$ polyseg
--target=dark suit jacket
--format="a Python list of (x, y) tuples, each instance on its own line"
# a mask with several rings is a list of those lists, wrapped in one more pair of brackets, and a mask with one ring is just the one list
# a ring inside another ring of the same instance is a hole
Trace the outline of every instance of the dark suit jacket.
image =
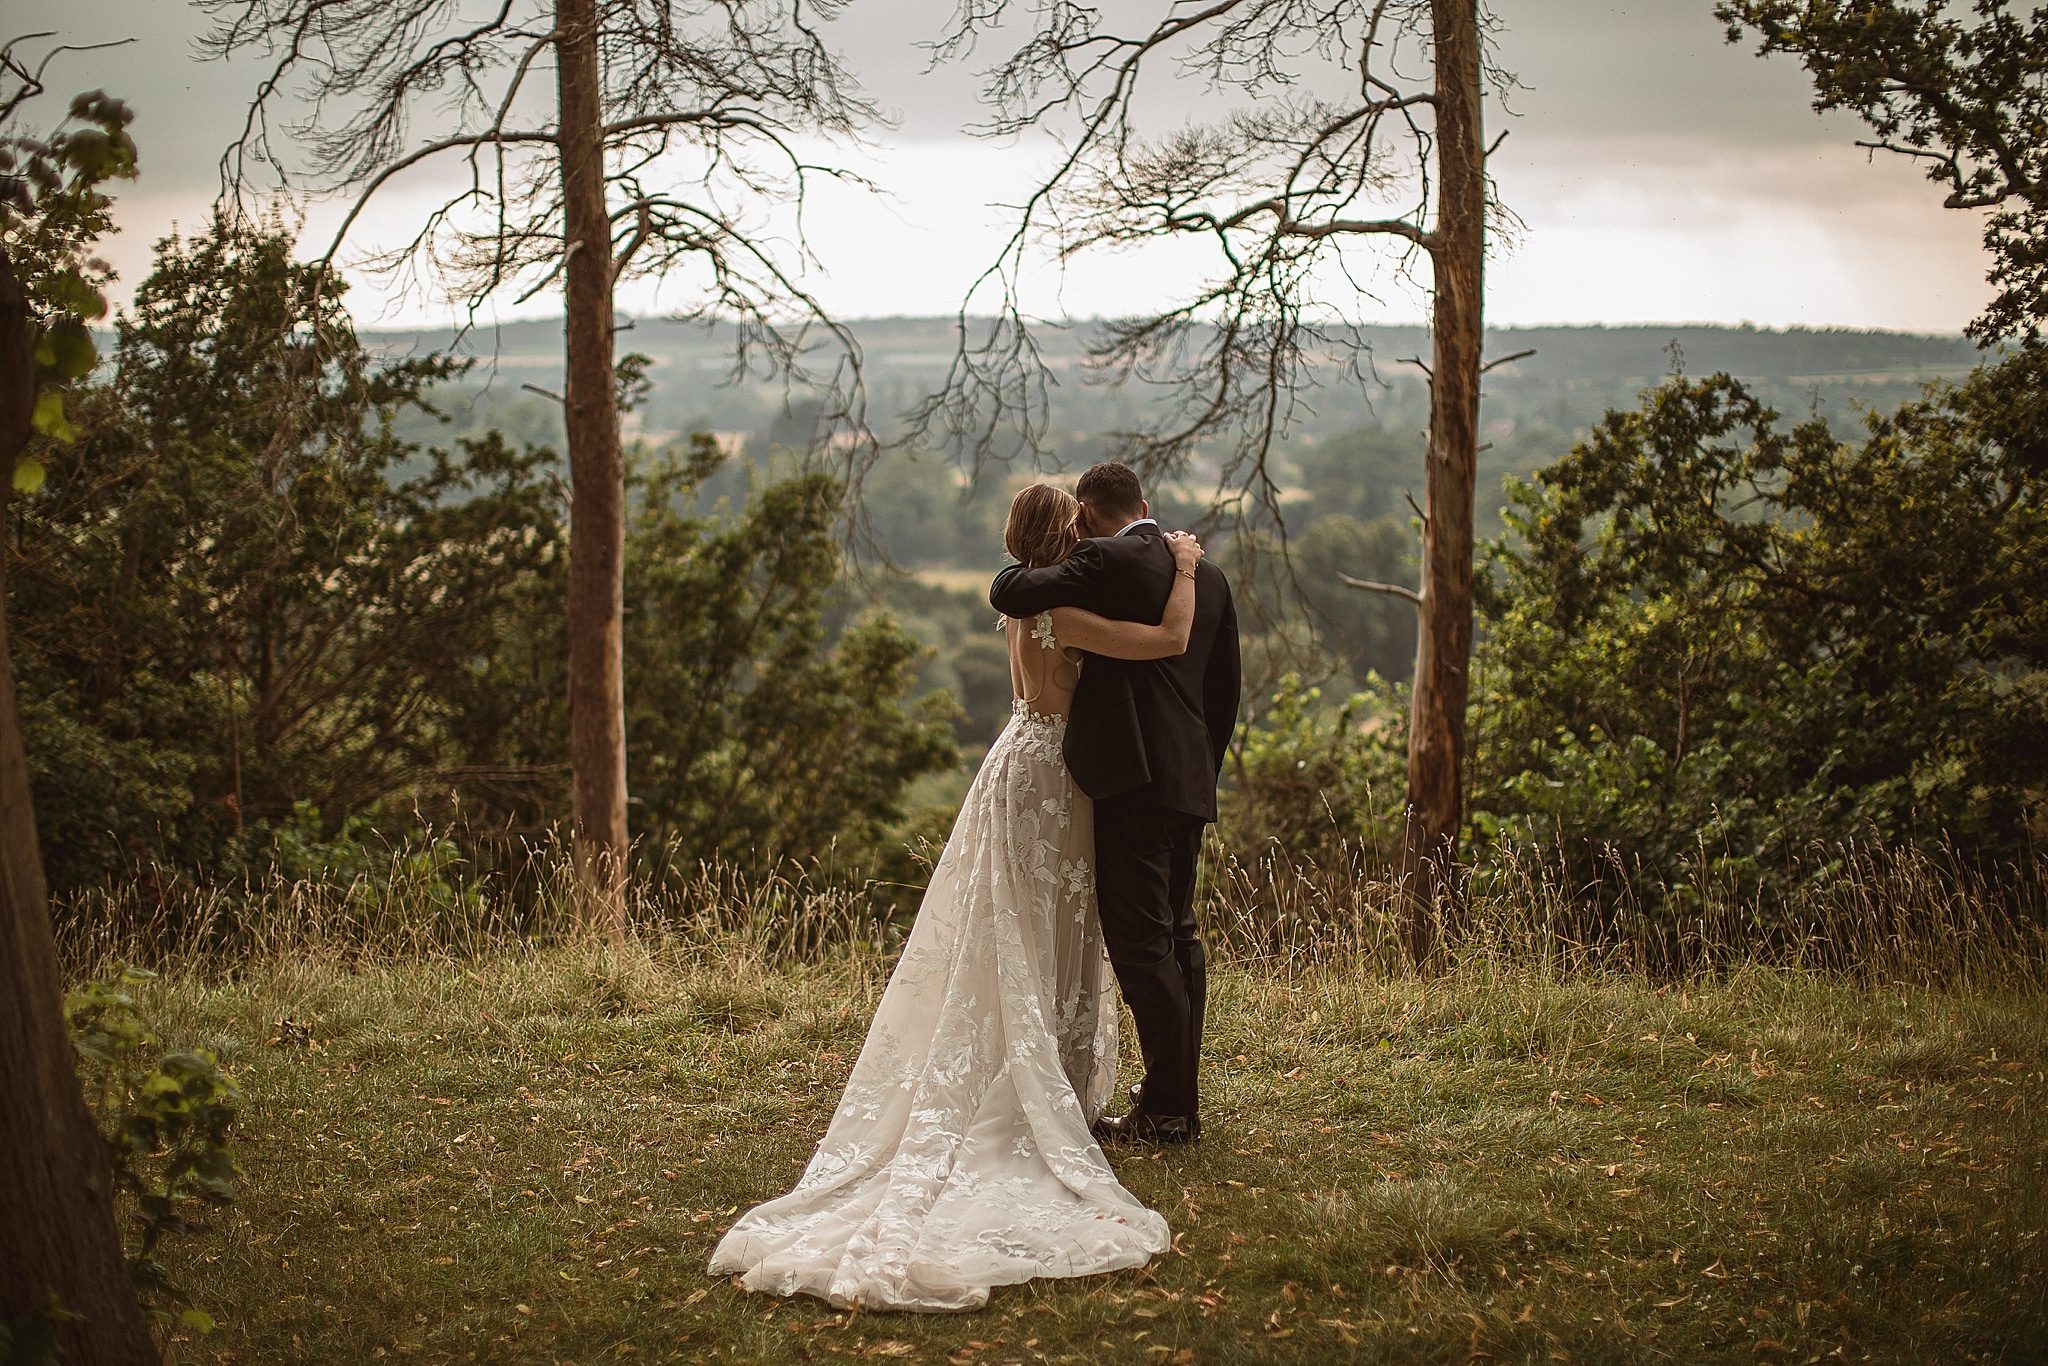
[[(1239, 710), (1240, 662), (1234, 606), (1226, 576), (1205, 558), (1196, 568), (1196, 608), (1187, 651), (1175, 657), (1140, 662), (1090, 655), (1082, 671), (1064, 744), (1066, 762), (1081, 790), (1095, 800), (1139, 795), (1171, 810), (1214, 822), (1216, 814), (1215, 788)], [(992, 606), (1008, 616), (1027, 618), (1059, 606), (1081, 607), (1112, 619), (1158, 624), (1173, 584), (1174, 560), (1157, 525), (1141, 524), (1116, 537), (1083, 539), (1064, 562), (1035, 569), (1012, 565), (997, 576), (989, 594)]]

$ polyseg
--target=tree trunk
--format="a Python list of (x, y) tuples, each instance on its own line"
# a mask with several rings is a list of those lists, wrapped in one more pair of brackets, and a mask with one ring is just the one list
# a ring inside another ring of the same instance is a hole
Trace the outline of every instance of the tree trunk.
[(602, 90), (596, 0), (559, 0), (556, 11), (560, 158), (565, 210), (565, 424), (572, 483), (566, 640), (574, 851), (583, 919), (613, 937), (623, 935), (627, 832), (622, 642), (624, 493), (614, 372), (613, 257), (605, 194)]
[(26, 300), (4, 251), (0, 251), (0, 480), (0, 563), (0, 1081), (7, 1093), (0, 1107), (0, 1321), (58, 1306), (57, 1342), (64, 1359), (82, 1364), (154, 1362), (159, 1358), (136, 1297), (116, 1227), (108, 1154), (83, 1101), (66, 1026), (12, 676), (5, 616), (5, 560), (9, 550), (7, 515), (13, 465), (27, 434), (35, 390)]
[(1479, 36), (1475, 0), (1431, 0), (1436, 82), (1437, 213), (1433, 231), (1433, 351), (1418, 652), (1411, 715), (1407, 805), (1400, 878), (1406, 899), (1408, 949), (1419, 967), (1434, 958), (1442, 926), (1455, 918), (1459, 891), (1454, 868), (1460, 822), (1472, 627), (1473, 520), (1483, 316), (1483, 269), (1485, 198)]

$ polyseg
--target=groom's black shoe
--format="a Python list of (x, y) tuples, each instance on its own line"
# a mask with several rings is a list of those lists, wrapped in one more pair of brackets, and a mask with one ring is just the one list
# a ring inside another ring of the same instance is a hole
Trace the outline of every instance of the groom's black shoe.
[[(1143, 1081), (1131, 1084), (1127, 1089), (1127, 1095), (1133, 1113), (1142, 1110)], [(1193, 1121), (1193, 1136), (1198, 1139), (1200, 1135), (1200, 1123), (1198, 1118)]]
[(1105, 1117), (1096, 1121), (1092, 1131), (1098, 1142), (1108, 1144), (1133, 1142), (1159, 1145), (1182, 1144), (1198, 1140), (1200, 1136), (1199, 1118), (1182, 1116), (1157, 1116), (1142, 1110), (1134, 1110), (1129, 1114), (1116, 1118)]

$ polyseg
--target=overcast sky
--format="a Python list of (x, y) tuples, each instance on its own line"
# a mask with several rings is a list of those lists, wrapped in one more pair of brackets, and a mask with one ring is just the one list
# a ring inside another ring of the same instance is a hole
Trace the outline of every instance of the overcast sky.
[[(1491, 110), (1492, 131), (1511, 130), (1492, 167), (1503, 198), (1528, 228), (1490, 264), (1488, 314), (1494, 324), (1714, 321), (1958, 331), (1987, 297), (1977, 219), (1941, 209), (1939, 189), (1896, 158), (1871, 159), (1852, 145), (1862, 125), (1811, 111), (1809, 83), (1797, 63), (1725, 44), (1709, 0), (1495, 0), (1505, 26), (1498, 56), (1527, 88), (1512, 99), (1513, 119)], [(927, 74), (918, 44), (946, 20), (953, 0), (857, 0), (837, 27), (841, 49), (896, 124), (858, 164), (887, 188), (886, 199), (834, 190), (814, 205), (810, 233), (825, 270), (806, 281), (842, 316), (949, 313), (1003, 236), (1001, 203), (1014, 202), (1047, 152), (1042, 142), (996, 147), (960, 134), (977, 113), (969, 69)], [(66, 55), (51, 67), (53, 95), (99, 86), (135, 106), (143, 175), (117, 201), (121, 233), (105, 250), (130, 285), (146, 271), (151, 244), (177, 224), (203, 224), (217, 181), (217, 156), (238, 128), (256, 70), (197, 62), (191, 49), (204, 17), (177, 0), (6, 0), (8, 34), (54, 29), (68, 43), (137, 39), (119, 49)], [(1112, 316), (1169, 300), (1196, 280), (1200, 262), (1183, 253), (1088, 260), (1039, 281), (1038, 312)], [(350, 298), (360, 323), (436, 323), (450, 316), (446, 304), (361, 280)], [(423, 171), (390, 192), (362, 222), (365, 242), (401, 233), (434, 197), (435, 179)], [(1426, 305), (1415, 287), (1390, 281), (1374, 320), (1416, 320)], [(634, 284), (621, 301), (627, 312), (655, 312), (665, 301), (656, 284)], [(309, 204), (307, 245), (324, 244), (338, 210)], [(500, 317), (559, 312), (545, 295)]]

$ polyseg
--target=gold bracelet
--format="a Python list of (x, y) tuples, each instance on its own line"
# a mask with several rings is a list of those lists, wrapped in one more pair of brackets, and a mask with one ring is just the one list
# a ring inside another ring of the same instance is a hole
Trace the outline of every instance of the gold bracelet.
[(1192, 580), (1196, 578), (1195, 571), (1191, 568), (1177, 568), (1176, 573)]

